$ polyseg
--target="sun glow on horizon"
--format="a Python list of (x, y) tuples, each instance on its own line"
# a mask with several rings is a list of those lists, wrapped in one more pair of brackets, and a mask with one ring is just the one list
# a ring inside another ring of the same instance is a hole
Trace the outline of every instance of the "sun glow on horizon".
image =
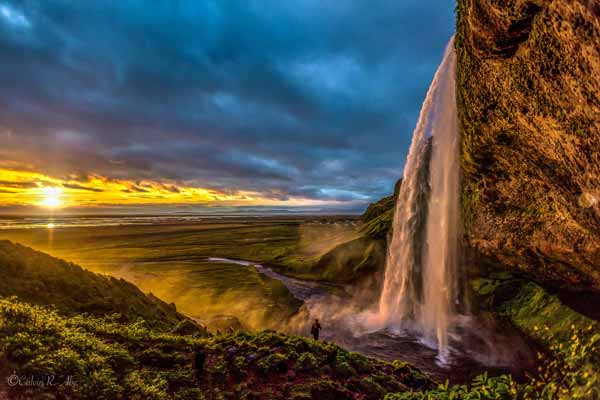
[(37, 172), (0, 168), (0, 210), (5, 207), (21, 211), (31, 207), (59, 212), (63, 212), (77, 208), (82, 209), (87, 207), (104, 208), (115, 206), (201, 205), (246, 206), (318, 206), (344, 204), (340, 201), (315, 199), (291, 196), (283, 199), (273, 195), (280, 193), (274, 190), (263, 192), (238, 190), (234, 191), (213, 189), (194, 184), (169, 180), (135, 180), (113, 179), (99, 175), (90, 174), (83, 179), (74, 176), (63, 179)]
[(63, 203), (60, 197), (62, 191), (60, 188), (52, 187), (45, 187), (41, 189), (43, 194), (43, 199), (40, 205), (50, 208), (55, 208), (62, 207)]

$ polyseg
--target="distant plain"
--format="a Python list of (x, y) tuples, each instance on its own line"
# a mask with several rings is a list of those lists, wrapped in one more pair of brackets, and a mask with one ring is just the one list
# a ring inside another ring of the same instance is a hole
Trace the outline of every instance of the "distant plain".
[(165, 301), (174, 303), (181, 312), (206, 323), (225, 317), (235, 317), (246, 327), (252, 329), (277, 328), (299, 309), (301, 304), (280, 282), (262, 275), (251, 266), (209, 261), (208, 257), (219, 257), (256, 262), (301, 278), (314, 279), (318, 271), (310, 271), (310, 267), (319, 257), (339, 244), (357, 238), (356, 220), (351, 217), (272, 217), (256, 218), (207, 219), (202, 222), (86, 227), (19, 229), (0, 230), (0, 238), (23, 244), (82, 266), (87, 269), (125, 279), (139, 286), (143, 291), (152, 293)]

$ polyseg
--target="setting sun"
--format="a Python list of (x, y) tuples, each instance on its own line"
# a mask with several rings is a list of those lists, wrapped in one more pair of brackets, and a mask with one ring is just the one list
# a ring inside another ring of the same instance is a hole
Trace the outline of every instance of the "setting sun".
[(44, 195), (41, 205), (51, 208), (55, 208), (59, 207), (63, 204), (60, 198), (61, 189), (53, 187), (47, 187), (43, 188), (42, 187), (43, 197)]

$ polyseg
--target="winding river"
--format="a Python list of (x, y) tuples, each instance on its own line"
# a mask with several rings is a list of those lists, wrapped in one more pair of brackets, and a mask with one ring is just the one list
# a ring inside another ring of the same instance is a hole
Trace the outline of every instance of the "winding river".
[(315, 282), (311, 282), (293, 278), (280, 274), (267, 267), (260, 264), (249, 261), (215, 257), (210, 257), (207, 261), (214, 262), (234, 264), (245, 266), (252, 266), (260, 273), (272, 279), (280, 281), (297, 300), (305, 301), (313, 297), (327, 295), (329, 285), (323, 285)]

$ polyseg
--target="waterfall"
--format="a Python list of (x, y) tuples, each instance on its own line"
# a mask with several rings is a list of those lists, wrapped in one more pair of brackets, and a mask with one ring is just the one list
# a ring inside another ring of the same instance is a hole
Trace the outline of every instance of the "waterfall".
[(455, 70), (456, 58), (453, 37), (447, 46), (443, 60), (434, 77), (420, 112), (405, 166), (393, 223), (393, 233), (388, 249), (384, 282), (376, 318), (378, 326), (393, 330), (409, 330), (417, 332), (427, 343), (438, 349), (438, 358), (445, 360), (448, 350), (448, 332), (459, 301), (459, 244), (461, 220), (459, 213), (459, 152), (460, 140), (457, 119), (455, 92)]

